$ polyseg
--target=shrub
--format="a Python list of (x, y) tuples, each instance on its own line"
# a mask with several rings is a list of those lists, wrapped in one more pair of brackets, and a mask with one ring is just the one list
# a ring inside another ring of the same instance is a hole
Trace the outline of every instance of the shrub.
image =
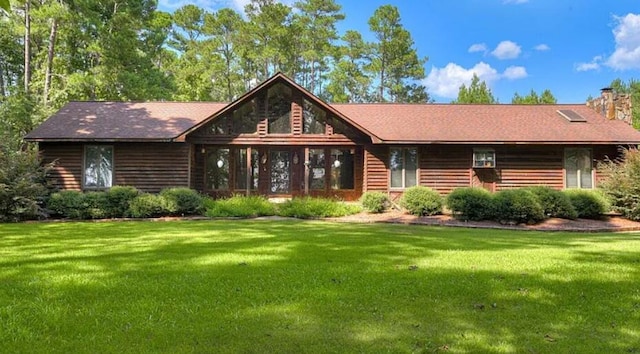
[(355, 205), (350, 205), (334, 200), (325, 198), (303, 197), (301, 198), (294, 198), (283, 203), (278, 207), (278, 215), (288, 217), (293, 217), (305, 219), (312, 218), (337, 217), (354, 214), (360, 212), (361, 208)]
[(402, 198), (401, 197), (400, 205), (408, 210), (411, 214), (420, 216), (427, 215), (434, 215), (442, 212), (443, 201), (441, 196), (435, 191), (427, 187), (421, 186), (415, 186), (406, 189)]
[(37, 154), (33, 151), (15, 152), (5, 147), (0, 147), (0, 221), (16, 221), (39, 218), (45, 217), (44, 202), (49, 193), (46, 183), (45, 176), (52, 168), (54, 164), (41, 164)]
[(83, 204), (86, 208), (83, 213), (87, 217), (93, 219), (100, 219), (110, 217), (107, 211), (106, 206), (108, 205), (107, 198), (107, 192), (95, 191), (97, 192), (89, 192), (84, 195), (84, 202)]
[(128, 186), (113, 186), (106, 192), (104, 209), (105, 213), (105, 217), (122, 217), (126, 216), (131, 201), (139, 195), (141, 192), (134, 187)]
[(164, 197), (160, 195), (143, 193), (139, 195), (130, 202), (129, 208), (127, 214), (132, 217), (137, 218), (143, 218), (163, 216), (169, 214), (168, 210), (167, 203)]
[(159, 194), (164, 197), (168, 206), (169, 212), (174, 215), (190, 215), (197, 214), (202, 208), (202, 198), (197, 191), (184, 187), (176, 187), (170, 188), (163, 189)]
[(380, 213), (384, 211), (388, 207), (389, 201), (387, 194), (380, 192), (365, 192), (362, 196), (360, 200), (362, 205), (364, 209), (371, 213)]
[(262, 196), (247, 196), (237, 195), (226, 199), (215, 200), (208, 198), (205, 199), (203, 203), (205, 211), (205, 215), (209, 217), (249, 217), (268, 216), (277, 214), (275, 206)]
[(464, 220), (471, 220), (476, 221), (493, 219), (494, 215), (494, 208), (493, 195), (487, 190), (480, 188), (457, 188), (450, 193), (446, 199), (446, 204), (456, 218)]
[(87, 205), (84, 194), (82, 192), (73, 190), (64, 190), (52, 194), (48, 201), (47, 207), (52, 215), (62, 217), (74, 219), (84, 219), (88, 217), (87, 210)]
[(534, 187), (525, 188), (535, 195), (543, 210), (544, 215), (547, 217), (554, 217), (568, 219), (574, 219), (578, 216), (576, 211), (567, 195), (558, 190), (553, 189), (545, 186), (536, 186)]
[(619, 212), (625, 217), (632, 220), (640, 221), (640, 151), (636, 149), (624, 149), (622, 152), (622, 158), (617, 161), (608, 160), (598, 165), (598, 168), (602, 175), (606, 176), (599, 185), (606, 195), (611, 203), (611, 207), (615, 210)]
[(496, 216), (496, 220), (502, 223), (511, 222), (533, 224), (542, 221), (544, 217), (543, 209), (536, 197), (533, 193), (525, 189), (514, 189), (512, 190), (504, 190), (497, 193), (494, 198)]
[(595, 190), (573, 189), (568, 189), (562, 192), (567, 195), (576, 211), (579, 218), (594, 219), (600, 219), (609, 209), (608, 203), (603, 194)]

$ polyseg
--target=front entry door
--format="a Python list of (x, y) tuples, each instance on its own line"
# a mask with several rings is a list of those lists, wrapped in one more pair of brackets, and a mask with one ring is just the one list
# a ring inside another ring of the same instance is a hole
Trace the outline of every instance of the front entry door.
[(282, 150), (270, 150), (270, 188), (269, 190), (270, 194), (291, 194), (291, 166), (290, 151)]

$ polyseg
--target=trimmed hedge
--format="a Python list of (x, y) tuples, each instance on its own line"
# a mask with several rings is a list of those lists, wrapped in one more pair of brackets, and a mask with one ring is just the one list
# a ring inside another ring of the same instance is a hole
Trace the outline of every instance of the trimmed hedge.
[(198, 214), (203, 209), (202, 202), (202, 198), (198, 192), (192, 189), (184, 187), (165, 188), (159, 193), (166, 201), (168, 212), (173, 215), (191, 215)]
[(278, 210), (278, 215), (288, 217), (292, 217), (306, 219), (313, 218), (336, 217), (344, 216), (354, 214), (360, 212), (361, 208), (355, 205), (349, 205), (335, 200), (324, 198), (303, 197), (299, 198), (294, 198), (279, 205)]
[(365, 192), (360, 199), (361, 204), (365, 210), (371, 213), (380, 213), (387, 209), (389, 204), (389, 200), (388, 195), (382, 192), (372, 191), (374, 192)]
[(209, 217), (243, 217), (245, 218), (263, 216), (270, 216), (276, 214), (276, 207), (263, 196), (249, 196), (237, 195), (226, 199), (220, 199), (216, 200), (209, 198), (205, 198), (203, 202), (204, 205), (205, 215)]
[(496, 215), (496, 220), (502, 223), (521, 223), (534, 224), (544, 220), (545, 216), (542, 207), (533, 193), (525, 189), (515, 189), (511, 190), (504, 190), (496, 193), (494, 198)]
[(609, 206), (604, 196), (599, 192), (595, 190), (573, 189), (567, 189), (562, 192), (567, 195), (576, 211), (578, 218), (595, 219), (600, 219), (609, 210)]
[(439, 193), (430, 188), (422, 186), (416, 186), (406, 189), (400, 201), (400, 205), (406, 209), (412, 214), (417, 216), (434, 215), (442, 213), (443, 200)]
[(163, 196), (156, 194), (149, 194), (145, 193), (140, 195), (139, 195), (130, 202), (128, 211), (128, 215), (135, 218), (146, 218), (164, 216), (170, 214), (167, 201)]
[(53, 193), (48, 200), (47, 207), (50, 213), (54, 216), (75, 219), (86, 219), (88, 216), (88, 206), (83, 192), (71, 190), (65, 190), (59, 192)]
[(492, 220), (495, 216), (495, 208), (493, 200), (493, 195), (488, 191), (482, 188), (469, 188), (458, 188), (453, 190), (446, 198), (446, 205), (456, 218), (463, 220), (479, 221), (484, 220)]
[(527, 188), (526, 189), (534, 194), (543, 209), (543, 212), (546, 217), (554, 217), (568, 219), (576, 219), (578, 215), (568, 196), (562, 192), (545, 186), (536, 186)]
[(104, 205), (105, 217), (113, 217), (117, 218), (126, 216), (131, 202), (136, 197), (142, 193), (134, 187), (130, 186), (112, 186), (106, 193), (106, 200)]

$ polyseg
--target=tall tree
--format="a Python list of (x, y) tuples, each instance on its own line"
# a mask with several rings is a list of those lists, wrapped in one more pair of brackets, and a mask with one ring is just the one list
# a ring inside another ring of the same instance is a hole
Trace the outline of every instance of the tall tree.
[(366, 66), (366, 70), (373, 74), (377, 78), (378, 90), (374, 97), (378, 101), (392, 101), (401, 102), (428, 99), (424, 86), (416, 85), (415, 81), (425, 78), (424, 65), (428, 59), (418, 57), (411, 34), (402, 26), (399, 12), (397, 8), (391, 5), (383, 5), (376, 10), (368, 22), (370, 28), (376, 38), (377, 42), (373, 43), (373, 49), (370, 63)]
[(336, 50), (334, 43), (339, 37), (335, 24), (344, 19), (345, 15), (340, 12), (341, 8), (334, 0), (304, 0), (294, 3), (294, 7), (297, 11), (293, 18), (294, 29), (299, 30), (297, 40), (297, 56), (301, 59), (297, 69), (298, 75), (297, 80), (310, 91), (317, 94), (322, 94), (321, 84), (328, 69), (328, 59)]
[(524, 96), (520, 96), (516, 91), (512, 99), (512, 104), (556, 104), (557, 100), (556, 99), (549, 89), (545, 89), (539, 96), (532, 88), (530, 93)]
[(479, 77), (475, 73), (468, 88), (464, 83), (459, 89), (458, 96), (456, 100), (451, 103), (458, 104), (493, 104), (497, 102), (492, 93), (484, 81), (480, 81)]
[(348, 30), (342, 38), (344, 45), (340, 46), (337, 51), (334, 60), (334, 66), (332, 71), (328, 75), (329, 82), (326, 91), (326, 97), (329, 101), (337, 103), (358, 102), (367, 102), (370, 98), (368, 91), (372, 81), (370, 77), (364, 72), (363, 68), (365, 61), (369, 58), (371, 50), (371, 46), (362, 39), (362, 35), (358, 31)]

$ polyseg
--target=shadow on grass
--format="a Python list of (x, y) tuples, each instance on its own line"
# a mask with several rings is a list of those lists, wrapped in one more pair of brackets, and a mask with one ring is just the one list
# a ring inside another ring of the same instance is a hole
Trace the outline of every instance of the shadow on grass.
[(395, 225), (356, 225), (290, 221), (209, 221), (158, 223), (74, 223), (0, 227), (0, 281), (0, 304), (0, 340), (10, 352), (27, 350), (89, 352), (141, 351), (164, 352), (433, 352), (438, 350), (456, 352), (640, 352), (640, 274), (638, 266), (640, 236), (636, 234), (559, 234), (486, 230), (469, 230)]

